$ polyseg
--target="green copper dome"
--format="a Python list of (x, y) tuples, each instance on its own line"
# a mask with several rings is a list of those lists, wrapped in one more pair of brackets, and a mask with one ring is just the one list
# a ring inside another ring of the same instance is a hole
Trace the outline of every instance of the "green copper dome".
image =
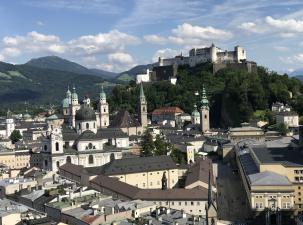
[(68, 108), (71, 103), (71, 99), (70, 98), (66, 98), (62, 100), (62, 107), (64, 108)]
[(193, 116), (191, 117), (200, 117), (200, 114), (198, 110), (197, 111), (197, 107), (195, 104), (194, 109), (191, 115)]
[(100, 99), (106, 99), (106, 95), (103, 88), (103, 85), (101, 86)]
[(76, 92), (76, 88), (74, 86), (73, 89), (71, 96), (72, 99), (78, 99), (78, 96)]

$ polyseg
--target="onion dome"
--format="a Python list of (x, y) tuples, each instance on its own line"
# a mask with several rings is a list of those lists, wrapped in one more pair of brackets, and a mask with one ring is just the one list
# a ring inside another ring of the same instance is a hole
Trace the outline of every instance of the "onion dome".
[(75, 119), (78, 121), (94, 121), (96, 120), (96, 116), (95, 112), (91, 107), (85, 106), (83, 107), (76, 112)]

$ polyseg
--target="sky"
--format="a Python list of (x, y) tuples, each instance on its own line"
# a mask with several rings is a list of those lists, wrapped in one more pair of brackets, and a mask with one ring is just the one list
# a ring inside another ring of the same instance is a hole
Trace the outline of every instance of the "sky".
[(18, 64), (22, 64), (33, 58), (51, 55), (56, 55), (81, 64), (89, 68), (96, 68), (116, 72), (121, 72), (131, 68), (136, 65), (151, 63), (157, 61), (158, 57), (172, 57), (180, 54), (187, 55), (190, 48), (209, 46), (213, 43), (223, 49), (232, 50), (236, 44), (246, 48), (248, 60), (252, 60), (265, 67), (282, 73), (289, 72), (303, 67), (303, 0), (297, 0), (187, 0), (12, 0), (0, 0), (0, 61)]

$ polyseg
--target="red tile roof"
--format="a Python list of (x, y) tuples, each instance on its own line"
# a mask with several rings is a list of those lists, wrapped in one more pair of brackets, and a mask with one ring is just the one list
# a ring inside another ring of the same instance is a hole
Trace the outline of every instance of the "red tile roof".
[(184, 113), (184, 111), (178, 107), (162, 107), (164, 108), (155, 109), (152, 113), (152, 115), (156, 115), (171, 114), (179, 114)]

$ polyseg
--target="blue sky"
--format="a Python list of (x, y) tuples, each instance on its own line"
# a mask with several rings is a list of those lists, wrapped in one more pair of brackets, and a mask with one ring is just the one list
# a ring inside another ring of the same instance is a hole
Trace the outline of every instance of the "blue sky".
[(116, 72), (120, 72), (139, 64), (151, 63), (159, 57), (171, 57), (182, 52), (185, 56), (190, 48), (208, 46), (213, 42), (221, 48), (230, 50), (236, 45), (243, 46), (247, 51), (248, 59), (254, 60), (270, 69), (282, 72), (288, 72), (303, 67), (303, 0), (253, 0), (111, 0), (0, 0), (0, 60), (13, 63), (23, 63), (32, 58), (50, 55), (57, 55), (84, 65), (91, 68), (98, 68)]

